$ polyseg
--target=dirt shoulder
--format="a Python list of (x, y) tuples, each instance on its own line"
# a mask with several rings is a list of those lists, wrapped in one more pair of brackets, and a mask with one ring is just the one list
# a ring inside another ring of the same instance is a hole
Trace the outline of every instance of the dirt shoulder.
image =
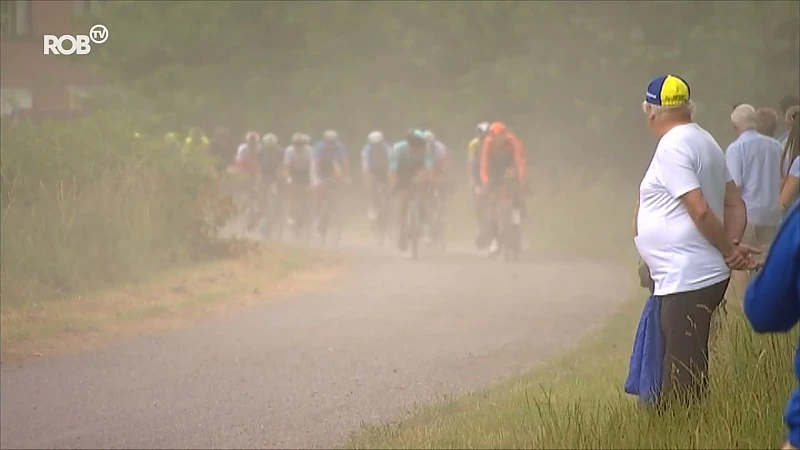
[(303, 249), (271, 246), (262, 248), (259, 254), (233, 259), (209, 262), (173, 270), (149, 281), (110, 289), (89, 295), (23, 305), (4, 305), (0, 314), (0, 362), (18, 362), (31, 358), (97, 348), (130, 334), (176, 328), (208, 315), (222, 313), (230, 309), (284, 297), (288, 294), (308, 292), (325, 286), (344, 268), (342, 259), (331, 255), (319, 255)]

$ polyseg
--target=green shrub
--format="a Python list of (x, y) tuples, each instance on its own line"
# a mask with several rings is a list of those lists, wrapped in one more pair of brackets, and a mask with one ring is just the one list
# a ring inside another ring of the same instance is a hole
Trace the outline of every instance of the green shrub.
[(174, 263), (213, 254), (222, 248), (216, 237), (216, 227), (225, 220), (225, 210), (215, 194), (212, 159), (206, 155), (183, 156), (165, 150), (158, 138), (133, 138), (133, 133), (142, 124), (121, 113), (103, 112), (77, 120), (24, 123), (3, 132), (0, 142), (0, 184), (2, 195), (0, 276), (2, 280), (2, 300), (5, 305), (60, 297), (67, 293), (77, 293), (112, 283), (139, 278)]

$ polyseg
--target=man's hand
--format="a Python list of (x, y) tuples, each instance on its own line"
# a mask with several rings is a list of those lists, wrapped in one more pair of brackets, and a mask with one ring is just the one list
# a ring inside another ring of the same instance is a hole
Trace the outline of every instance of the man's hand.
[(757, 254), (761, 254), (762, 250), (740, 243), (735, 243), (733, 250), (729, 255), (724, 255), (726, 263), (731, 270), (754, 270), (761, 267), (763, 263), (753, 259), (752, 255)]
[(790, 442), (786, 441), (781, 448), (781, 450), (798, 450), (796, 446), (795, 448)]

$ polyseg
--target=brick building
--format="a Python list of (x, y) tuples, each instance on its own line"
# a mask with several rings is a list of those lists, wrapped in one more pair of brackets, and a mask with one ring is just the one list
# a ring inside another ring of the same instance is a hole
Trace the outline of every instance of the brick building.
[(63, 117), (72, 115), (81, 110), (80, 100), (96, 83), (95, 79), (76, 62), (76, 58), (43, 54), (43, 34), (87, 34), (89, 30), (78, 30), (75, 18), (102, 6), (103, 0), (1, 0), (0, 8), (0, 114), (9, 114), (16, 109), (16, 113), (22, 116), (45, 117)]

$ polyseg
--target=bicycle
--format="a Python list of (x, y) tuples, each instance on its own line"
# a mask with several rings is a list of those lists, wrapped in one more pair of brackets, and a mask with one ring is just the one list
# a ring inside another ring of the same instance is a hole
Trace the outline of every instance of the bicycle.
[(270, 183), (264, 196), (264, 203), (261, 228), (261, 236), (265, 238), (272, 238), (278, 240), (283, 239), (284, 225), (284, 217), (282, 200), (278, 190), (277, 182)]
[(521, 212), (518, 206), (514, 206), (514, 194), (518, 188), (515, 177), (505, 177), (503, 186), (499, 193), (496, 206), (498, 227), (497, 226), (498, 233), (497, 237), (499, 248), (505, 262), (518, 261), (521, 253), (522, 235), (522, 229)]
[(390, 206), (389, 189), (387, 183), (379, 183), (374, 188), (374, 205), (376, 215), (373, 224), (373, 228), (378, 245), (383, 246), (387, 235), (390, 221)]
[(318, 230), (320, 234), (321, 245), (325, 246), (330, 231), (334, 247), (340, 244), (342, 229), (341, 218), (338, 207), (338, 190), (340, 186), (340, 182), (336, 179), (332, 179), (324, 182), (325, 184), (321, 186), (322, 198), (320, 199), (318, 219)]
[(405, 224), (405, 233), (412, 260), (418, 260), (419, 256), (419, 244), (422, 233), (420, 194), (416, 184), (409, 190), (408, 207), (407, 205)]

